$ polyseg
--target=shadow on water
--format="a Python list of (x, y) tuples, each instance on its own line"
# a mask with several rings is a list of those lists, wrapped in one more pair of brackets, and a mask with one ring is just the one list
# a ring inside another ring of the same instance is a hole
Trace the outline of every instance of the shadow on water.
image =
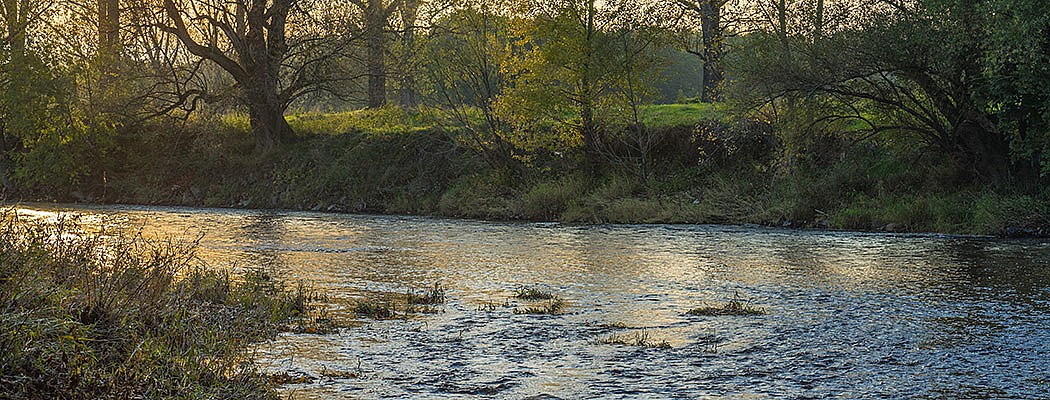
[[(422, 218), (159, 208), (95, 208), (74, 209), (85, 214), (118, 216), (128, 224), (140, 223), (157, 235), (190, 235), (205, 230), (202, 253), (213, 262), (272, 267), (323, 288), (338, 308), (380, 293), (404, 293), (441, 283), (449, 300), (435, 313), (399, 320), (373, 321), (334, 335), (285, 335), (258, 350), (266, 369), (299, 372), (319, 379), (285, 388), (297, 398), (707, 398), (1040, 398), (1050, 391), (1050, 246), (1043, 242), (933, 236), (791, 231), (750, 227), (622, 225), (576, 226), (458, 221)], [(513, 296), (522, 287), (537, 287), (566, 301), (559, 314), (515, 314), (513, 310), (538, 305)], [(687, 315), (689, 309), (722, 305), (740, 299), (765, 311), (755, 315)]]
[(249, 266), (257, 267), (283, 269), (286, 265), (281, 257), (287, 250), (283, 245), (285, 231), (284, 227), (285, 219), (278, 214), (272, 213), (260, 213), (244, 216), (242, 225), (231, 228), (232, 237), (243, 240), (242, 246), (247, 256), (241, 260)]

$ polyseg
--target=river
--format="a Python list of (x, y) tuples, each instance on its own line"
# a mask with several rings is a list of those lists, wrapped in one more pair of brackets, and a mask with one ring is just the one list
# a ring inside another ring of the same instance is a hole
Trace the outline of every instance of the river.
[[(237, 268), (272, 267), (288, 279), (305, 281), (328, 294), (334, 317), (351, 318), (351, 303), (378, 293), (404, 293), (438, 283), (448, 288), (448, 301), (439, 312), (402, 320), (366, 321), (331, 335), (285, 334), (257, 349), (261, 368), (317, 377), (316, 381), (283, 387), (294, 398), (759, 398), (1050, 398), (1050, 242), (1038, 240), (786, 230), (746, 226), (660, 225), (577, 225), (487, 222), (413, 217), (352, 215), (299, 212), (114, 206), (69, 206), (32, 204), (19, 206), (25, 214), (43, 216), (76, 212), (88, 224), (114, 224), (142, 230), (144, 236), (192, 238), (203, 233), (200, 255), (212, 265)], [(568, 302), (563, 315), (520, 315), (511, 311), (525, 302), (512, 297), (519, 287), (536, 287), (558, 294)], [(721, 304), (735, 298), (745, 299), (766, 313), (752, 316), (695, 316), (684, 313), (693, 307)], [(602, 338), (638, 334), (670, 344), (670, 349), (601, 344)]]

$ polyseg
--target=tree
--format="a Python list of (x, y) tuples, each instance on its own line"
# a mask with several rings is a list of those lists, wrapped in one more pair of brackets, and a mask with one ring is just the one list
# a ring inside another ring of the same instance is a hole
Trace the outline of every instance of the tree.
[(295, 74), (292, 81), (281, 86), (282, 68), (308, 67), (317, 60), (298, 60), (298, 66), (287, 66), (294, 44), (289, 43), (287, 22), (297, 0), (235, 0), (231, 1), (163, 0), (163, 7), (169, 20), (161, 29), (177, 37), (187, 51), (196, 56), (213, 62), (229, 74), (239, 87), (244, 101), (248, 107), (250, 124), (257, 150), (266, 150), (295, 139), (294, 133), (283, 115), (289, 104), (313, 82), (304, 74)]
[(480, 154), (489, 165), (496, 169), (510, 170), (518, 166), (513, 158), (518, 149), (509, 136), (511, 132), (508, 122), (496, 112), (496, 100), (506, 86), (508, 78), (501, 66), (507, 57), (510, 43), (508, 18), (497, 14), (501, 0), (469, 0), (459, 4), (449, 13), (435, 24), (434, 33), (426, 38), (424, 46), (427, 63), (424, 69), (436, 95), (444, 108), (453, 118), (463, 134), (460, 138), (466, 142), (466, 146)]
[[(805, 99), (821, 106), (814, 123), (852, 121), (868, 128), (863, 138), (890, 134), (899, 139), (916, 136), (931, 149), (962, 167), (967, 176), (987, 182), (999, 180), (1009, 172), (1009, 148), (1007, 138), (990, 113), (991, 105), (982, 93), (985, 82), (981, 61), (987, 48), (982, 39), (987, 17), (971, 0), (956, 0), (953, 5), (936, 2), (918, 2), (913, 9), (888, 2), (882, 7), (868, 7), (855, 16), (853, 25), (841, 24), (831, 30), (825, 19), (819, 37), (815, 30), (812, 37), (788, 36), (789, 46), (770, 46), (756, 40), (741, 57), (750, 60), (741, 64), (742, 80), (762, 94), (769, 105), (782, 98)], [(766, 43), (785, 40), (787, 28), (763, 33)]]
[(697, 55), (703, 61), (703, 69), (701, 101), (706, 102), (714, 102), (722, 99), (722, 90), (725, 77), (723, 62), (723, 57), (729, 21), (724, 18), (724, 10), (730, 0), (677, 0), (679, 4), (686, 10), (699, 17), (701, 38), (699, 49), (687, 49), (691, 53)]
[(115, 64), (122, 50), (122, 43), (120, 35), (120, 28), (121, 12), (119, 0), (97, 0), (98, 24), (98, 50), (100, 62), (111, 64)]
[(0, 68), (0, 87), (3, 96), (0, 100), (0, 181), (5, 191), (14, 189), (14, 183), (10, 178), (13, 153), (23, 147), (24, 143), (33, 141), (40, 130), (44, 128), (43, 115), (47, 108), (46, 101), (53, 87), (51, 73), (30, 46), (30, 32), (37, 27), (48, 10), (53, 6), (52, 2), (36, 0), (2, 0), (0, 14), (3, 25), (2, 49), (3, 62)]
[(419, 50), (417, 32), (422, 4), (421, 0), (403, 0), (399, 8), (400, 14), (399, 24), (400, 32), (400, 41), (399, 45), (400, 55), (398, 72), (399, 80), (397, 95), (397, 100), (400, 106), (406, 108), (412, 108), (418, 106), (420, 101), (415, 75), (419, 72), (415, 65), (419, 62), (417, 55)]
[(1013, 158), (1020, 168), (1022, 174), (1050, 178), (1050, 66), (1050, 15), (1045, 10), (1045, 2), (1038, 0), (991, 0), (977, 5), (979, 15), (983, 16), (982, 33), (983, 50), (981, 58), (983, 85), (982, 95), (998, 126), (1009, 139)]
[(617, 103), (617, 88), (626, 68), (622, 42), (630, 32), (616, 29), (622, 18), (639, 5), (630, 0), (605, 1), (591, 0), (568, 0), (548, 1), (528, 0), (523, 3), (515, 25), (517, 55), (508, 59), (506, 66), (514, 77), (514, 84), (500, 97), (499, 106), (505, 115), (516, 120), (519, 125), (527, 125), (542, 116), (571, 131), (570, 139), (582, 140), (584, 152), (593, 166), (599, 164), (605, 144), (602, 119), (619, 114), (615, 109), (623, 110), (625, 105)]
[[(402, 4), (399, 0), (350, 0), (359, 10), (361, 14), (362, 31), (363, 37), (366, 42), (366, 67), (368, 79), (367, 94), (367, 106), (371, 108), (378, 108), (386, 104), (386, 85), (387, 73), (386, 68), (387, 46), (387, 29), (390, 23), (390, 19), (397, 7)], [(413, 11), (416, 3), (412, 1)]]

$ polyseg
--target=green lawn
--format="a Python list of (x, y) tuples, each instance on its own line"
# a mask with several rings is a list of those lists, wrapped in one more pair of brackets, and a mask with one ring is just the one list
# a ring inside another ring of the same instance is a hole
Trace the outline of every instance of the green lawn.
[(725, 122), (730, 119), (728, 108), (725, 104), (699, 103), (687, 103), (685, 104), (670, 104), (650, 105), (643, 108), (642, 113), (643, 122), (647, 125), (653, 127), (680, 126), (692, 126), (703, 120), (715, 119)]
[[(297, 133), (310, 135), (323, 134), (338, 134), (356, 131), (381, 134), (430, 129), (439, 124), (442, 119), (449, 119), (435, 111), (425, 112), (406, 111), (396, 107), (385, 107), (378, 109), (370, 109), (325, 113), (312, 112), (294, 113), (287, 116), (288, 122)], [(689, 103), (687, 104), (666, 104), (645, 106), (641, 109), (643, 121), (649, 127), (692, 126), (703, 120), (712, 119), (723, 121), (730, 119), (727, 105), (703, 103)], [(228, 126), (247, 131), (248, 127), (247, 115), (234, 114), (224, 117), (224, 121)]]

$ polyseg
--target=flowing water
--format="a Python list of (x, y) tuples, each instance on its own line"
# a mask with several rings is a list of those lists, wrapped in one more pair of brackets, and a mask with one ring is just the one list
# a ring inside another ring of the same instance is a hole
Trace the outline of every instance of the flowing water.
[[(335, 316), (352, 319), (349, 309), (356, 300), (380, 293), (403, 293), (441, 283), (449, 292), (441, 313), (400, 320), (368, 321), (332, 335), (285, 334), (259, 348), (258, 359), (266, 371), (289, 371), (318, 378), (312, 382), (284, 387), (295, 398), (829, 398), (1050, 398), (1050, 242), (963, 237), (799, 231), (736, 226), (578, 225), (485, 222), (408, 217), (147, 207), (73, 207), (30, 205), (23, 212), (44, 216), (57, 212), (79, 212), (87, 222), (119, 224), (142, 230), (148, 236), (193, 238), (203, 232), (201, 255), (213, 265), (273, 266), (287, 278), (304, 280), (329, 294)], [(512, 297), (519, 287), (537, 287), (561, 295), (569, 305), (561, 315), (516, 315), (512, 310), (528, 304)], [(692, 316), (684, 312), (697, 306), (721, 304), (743, 298), (767, 313), (753, 316)], [(598, 343), (614, 335), (644, 335), (671, 348), (652, 348)]]

